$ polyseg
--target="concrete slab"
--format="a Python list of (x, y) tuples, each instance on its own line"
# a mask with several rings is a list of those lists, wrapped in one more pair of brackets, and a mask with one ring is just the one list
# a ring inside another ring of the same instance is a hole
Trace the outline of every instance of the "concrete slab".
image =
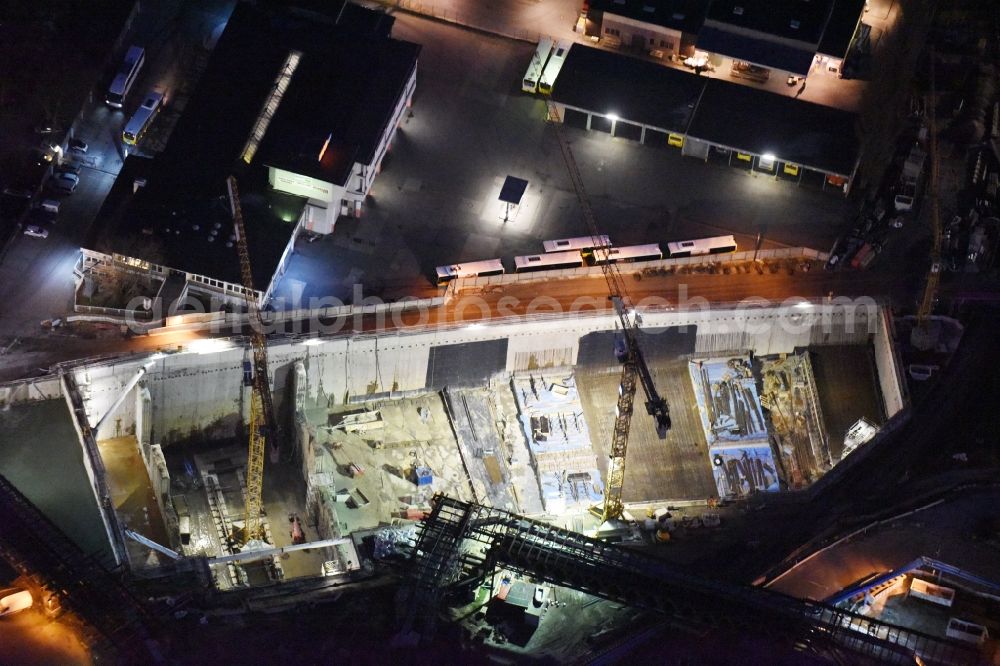
[[(128, 435), (99, 441), (97, 445), (107, 472), (106, 479), (111, 494), (112, 506), (123, 524), (155, 542), (169, 546), (170, 540), (146, 468), (139, 451), (135, 435)], [(131, 554), (141, 561), (150, 555), (150, 549), (129, 539), (127, 545)]]
[(836, 462), (842, 453), (844, 436), (850, 426), (863, 417), (877, 425), (882, 425), (885, 421), (884, 408), (880, 399), (873, 353), (869, 345), (854, 345), (850, 346), (816, 346), (809, 350), (825, 426), (827, 430), (831, 455)]
[[(318, 445), (326, 448), (333, 459), (335, 469), (330, 473), (335, 491), (348, 491), (354, 499), (337, 502), (336, 510), (342, 534), (399, 521), (408, 506), (427, 507), (434, 493), (442, 492), (455, 497), (474, 499), (470, 481), (440, 394), (429, 394), (412, 398), (368, 402), (336, 407), (328, 411), (309, 410), (310, 425), (316, 429)], [(360, 433), (350, 433), (329, 424), (338, 422), (344, 413), (375, 410), (381, 414), (383, 427)], [(431, 484), (418, 486), (411, 473), (416, 464), (430, 467), (433, 477)], [(357, 491), (364, 495), (359, 504)]]
[[(632, 419), (625, 467), (624, 502), (637, 502), (676, 499), (705, 499), (716, 495), (706, 441), (701, 425), (685, 359), (655, 363), (651, 369), (656, 386), (670, 406), (672, 427), (663, 441), (657, 436), (652, 419), (646, 415), (641, 403), (643, 399), (641, 389), (637, 395), (637, 405)], [(593, 447), (603, 468), (601, 473), (606, 476), (621, 369), (613, 366), (602, 370), (590, 369), (576, 373), (586, 419), (591, 431)]]

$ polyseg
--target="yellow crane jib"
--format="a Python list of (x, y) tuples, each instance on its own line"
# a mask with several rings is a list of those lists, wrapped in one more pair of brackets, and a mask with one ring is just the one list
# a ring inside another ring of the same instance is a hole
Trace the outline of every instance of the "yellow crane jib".
[(548, 101), (548, 120), (552, 124), (586, 223), (595, 245), (594, 256), (600, 266), (608, 288), (609, 295), (620, 323), (624, 345), (618, 356), (623, 365), (608, 467), (604, 501), (601, 516), (603, 522), (621, 517), (624, 507), (621, 497), (623, 488), (627, 444), (637, 384), (642, 384), (646, 399), (645, 405), (647, 413), (653, 416), (658, 437), (664, 438), (671, 425), (668, 403), (658, 393), (638, 342), (638, 324), (633, 314), (624, 281), (616, 264), (608, 260), (610, 245), (601, 237), (593, 210), (572, 151), (561, 130), (561, 121), (557, 105)]
[(266, 444), (270, 443), (273, 455), (278, 449), (278, 431), (269, 380), (267, 345), (256, 290), (254, 285), (236, 179), (231, 176), (227, 180), (227, 184), (241, 269), (244, 297), (247, 303), (251, 332), (250, 337), (253, 359), (252, 369), (248, 453), (246, 472), (246, 489), (244, 513), (244, 528), (239, 540), (244, 544), (250, 541), (263, 539), (262, 521), (263, 509), (262, 492)]

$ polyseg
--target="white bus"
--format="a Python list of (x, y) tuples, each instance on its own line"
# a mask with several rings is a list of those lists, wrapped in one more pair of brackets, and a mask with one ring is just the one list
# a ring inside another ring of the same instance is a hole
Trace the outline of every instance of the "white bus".
[(527, 92), (534, 93), (538, 91), (538, 82), (541, 76), (552, 49), (553, 41), (547, 37), (543, 37), (539, 42), (536, 50), (533, 55), (522, 83), (522, 89)]
[(585, 250), (592, 249), (596, 247), (606, 247), (611, 245), (610, 238), (606, 235), (601, 235), (596, 237), (588, 236), (554, 240), (548, 240), (543, 242), (543, 247), (546, 252), (551, 252), (571, 250)]
[(122, 135), (123, 143), (131, 145), (135, 145), (139, 142), (158, 111), (163, 100), (163, 94), (154, 91), (148, 93), (143, 103), (125, 126)]
[(553, 252), (537, 255), (516, 256), (514, 260), (516, 272), (525, 272), (579, 267), (583, 265), (583, 260), (580, 251)]
[(672, 258), (733, 252), (737, 251), (737, 245), (733, 236), (729, 235), (687, 241), (671, 242), (667, 244), (668, 256)]
[(137, 46), (130, 46), (126, 54), (124, 61), (118, 70), (107, 93), (106, 104), (116, 108), (122, 108), (127, 94), (136, 80), (144, 62), (144, 49)]
[(614, 263), (625, 262), (648, 261), (662, 259), (663, 255), (659, 244), (649, 244), (620, 247), (607, 247), (594, 249), (590, 260), (595, 264), (599, 264), (607, 262)]
[(544, 68), (543, 72), (538, 84), (538, 91), (543, 94), (550, 95), (554, 84), (559, 73), (566, 59), (569, 50), (572, 45), (570, 41), (564, 40), (557, 43), (553, 52)]
[(438, 284), (442, 285), (453, 279), (468, 277), (476, 277), (498, 275), (503, 275), (504, 269), (500, 259), (493, 259), (452, 265), (440, 266), (436, 268)]

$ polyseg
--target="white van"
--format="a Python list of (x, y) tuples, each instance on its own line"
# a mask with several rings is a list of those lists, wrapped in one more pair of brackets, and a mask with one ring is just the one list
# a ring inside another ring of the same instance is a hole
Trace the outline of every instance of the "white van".
[(0, 617), (11, 615), (30, 608), (33, 604), (33, 598), (29, 591), (17, 588), (11, 588), (0, 593)]

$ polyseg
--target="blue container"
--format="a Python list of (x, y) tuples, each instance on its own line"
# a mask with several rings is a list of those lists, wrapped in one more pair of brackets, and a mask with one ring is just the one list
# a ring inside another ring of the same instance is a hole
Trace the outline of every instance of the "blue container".
[(422, 467), (416, 467), (414, 471), (416, 483), (417, 487), (429, 485), (433, 482), (433, 475), (430, 468), (421, 466)]

